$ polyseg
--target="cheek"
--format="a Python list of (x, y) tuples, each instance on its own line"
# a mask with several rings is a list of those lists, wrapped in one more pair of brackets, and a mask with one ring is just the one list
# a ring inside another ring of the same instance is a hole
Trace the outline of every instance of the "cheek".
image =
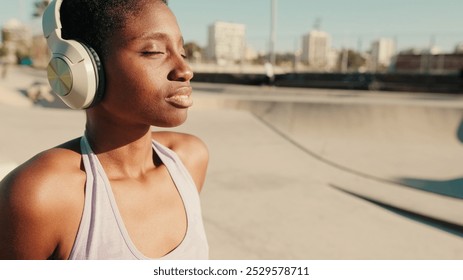
[(111, 88), (112, 90), (116, 90), (128, 88), (133, 88), (138, 86), (143, 79), (144, 73), (138, 70), (128, 63), (124, 65), (120, 65), (119, 63), (113, 65), (109, 65), (110, 69), (106, 72), (108, 73), (107, 78), (108, 88)]
[(135, 60), (127, 60), (125, 61), (108, 63), (106, 93), (103, 103), (107, 110), (122, 118), (130, 118), (156, 126), (163, 127), (172, 127), (180, 125), (186, 120), (187, 114), (187, 110), (183, 110), (175, 108), (167, 103), (164, 99), (169, 93), (169, 82), (167, 78), (163, 78), (162, 71), (162, 67), (157, 67)]
[(125, 102), (140, 99), (141, 102), (144, 99), (148, 100), (154, 98), (153, 94), (159, 90), (156, 88), (157, 83), (145, 68), (139, 69), (128, 63), (125, 67), (115, 67), (108, 71), (106, 88), (107, 88), (106, 93), (110, 99), (116, 99), (121, 102)]

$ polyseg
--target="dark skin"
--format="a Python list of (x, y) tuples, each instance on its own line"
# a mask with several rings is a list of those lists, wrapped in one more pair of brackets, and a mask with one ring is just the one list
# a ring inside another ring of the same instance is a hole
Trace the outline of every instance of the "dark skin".
[[(117, 31), (109, 40), (109, 49), (104, 63), (107, 80), (105, 98), (98, 105), (87, 110), (86, 134), (91, 146), (105, 170), (125, 225), (133, 242), (139, 251), (149, 258), (160, 258), (176, 248), (183, 240), (188, 226), (183, 202), (166, 168), (152, 149), (150, 140), (154, 139), (176, 152), (190, 173), (200, 192), (204, 183), (208, 160), (207, 148), (201, 140), (191, 135), (169, 132), (152, 132), (152, 126), (163, 127), (176, 127), (187, 119), (187, 111), (191, 104), (191, 88), (190, 83), (193, 73), (184, 58), (183, 40), (175, 18), (166, 5), (159, 1), (149, 2), (137, 17), (127, 20), (124, 29)], [(41, 153), (17, 168), (2, 181), (0, 187), (0, 259), (68, 259), (79, 227), (84, 204), (86, 175), (83, 170), (79, 139), (75, 139)]]

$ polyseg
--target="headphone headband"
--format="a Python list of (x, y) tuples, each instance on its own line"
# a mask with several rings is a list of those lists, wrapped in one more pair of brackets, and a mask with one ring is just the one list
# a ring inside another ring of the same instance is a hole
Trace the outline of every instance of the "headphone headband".
[(48, 39), (51, 34), (56, 30), (58, 37), (61, 37), (61, 29), (62, 27), (60, 19), (60, 7), (62, 3), (62, 0), (55, 0), (51, 2), (50, 2), (48, 6), (44, 12), (42, 20), (42, 25), (44, 36)]

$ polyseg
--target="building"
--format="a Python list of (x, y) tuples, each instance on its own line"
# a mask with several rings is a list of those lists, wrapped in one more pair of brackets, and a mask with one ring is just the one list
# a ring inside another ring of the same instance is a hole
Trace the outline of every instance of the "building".
[(206, 58), (219, 64), (227, 64), (241, 62), (244, 58), (246, 52), (245, 25), (241, 24), (225, 22), (216, 22), (209, 26), (208, 43), (206, 51)]
[(301, 61), (316, 69), (324, 70), (327, 66), (328, 68), (331, 51), (331, 39), (328, 33), (318, 30), (314, 30), (303, 36), (302, 41), (302, 46)]
[(32, 44), (32, 35), (30, 29), (25, 25), (18, 20), (14, 19), (10, 19), (3, 27), (2, 30), (3, 50), (2, 52), (4, 56), (3, 60), (9, 63), (14, 63), (18, 62), (21, 58), (29, 57)]
[(371, 53), (370, 70), (374, 72), (384, 70), (389, 67), (396, 52), (396, 48), (395, 43), (393, 39), (386, 38), (382, 38), (373, 42), (371, 46)]
[(463, 53), (443, 54), (437, 54), (423, 53), (419, 54), (407, 53), (400, 53), (396, 58), (393, 67), (392, 67), (395, 73), (420, 74), (456, 74), (463, 75)]
[(463, 52), (463, 42), (461, 43), (460, 43), (455, 46), (454, 53), (458, 54), (462, 54)]

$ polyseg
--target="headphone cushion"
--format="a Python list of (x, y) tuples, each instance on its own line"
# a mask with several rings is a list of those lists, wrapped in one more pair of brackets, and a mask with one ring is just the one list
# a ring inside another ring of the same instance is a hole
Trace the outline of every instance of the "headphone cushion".
[(91, 47), (90, 46), (85, 44), (86, 43), (79, 42), (87, 51), (91, 59), (94, 66), (96, 77), (97, 86), (94, 98), (90, 105), (87, 107), (91, 107), (93, 106), (103, 99), (105, 88), (105, 76), (103, 64), (99, 57), (99, 56), (95, 50)]

